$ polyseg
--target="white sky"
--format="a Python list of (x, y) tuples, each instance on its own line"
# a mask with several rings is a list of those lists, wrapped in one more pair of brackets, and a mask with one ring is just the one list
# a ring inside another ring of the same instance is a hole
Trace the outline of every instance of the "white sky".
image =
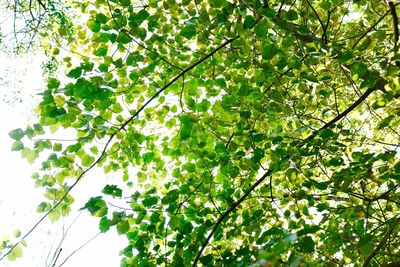
[[(35, 212), (39, 203), (45, 200), (39, 188), (34, 188), (34, 183), (30, 176), (37, 170), (37, 166), (31, 165), (21, 158), (20, 153), (11, 151), (12, 139), (8, 136), (8, 132), (16, 128), (25, 128), (30, 121), (35, 121), (34, 114), (32, 110), (35, 106), (36, 94), (43, 84), (41, 66), (42, 58), (36, 54), (30, 54), (19, 57), (10, 57), (0, 52), (0, 111), (2, 122), (0, 129), (0, 165), (1, 169), (0, 182), (0, 238), (7, 235), (11, 237), (15, 229), (20, 229), (23, 236), (42, 215)], [(0, 266), (32, 266), (49, 267), (53, 265), (46, 265), (46, 258), (54, 243), (53, 250), (57, 247), (62, 236), (63, 227), (67, 228), (79, 214), (78, 209), (83, 206), (89, 197), (99, 195), (107, 178), (101, 171), (95, 170), (83, 179), (71, 193), (77, 201), (73, 207), (74, 210), (69, 217), (52, 225), (47, 218), (26, 240), (28, 245), (23, 250), (24, 257), (13, 262), (1, 261)], [(99, 236), (82, 249), (76, 252), (62, 267), (83, 266), (119, 266), (120, 258), (118, 254), (127, 244), (126, 239), (116, 233), (115, 228)], [(59, 266), (69, 254), (81, 246), (98, 232), (98, 218), (91, 217), (87, 212), (81, 212), (80, 216), (72, 226), (61, 246), (62, 251), (55, 267)]]

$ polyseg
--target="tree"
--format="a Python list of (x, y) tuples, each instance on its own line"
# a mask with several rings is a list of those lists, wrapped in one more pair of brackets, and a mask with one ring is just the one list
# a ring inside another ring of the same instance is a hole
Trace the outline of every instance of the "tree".
[[(0, 42), (2, 50), (16, 54), (30, 52), (36, 48), (38, 39), (45, 37), (48, 39), (54, 37), (49, 33), (61, 35), (65, 37), (70, 37), (70, 32), (67, 30), (71, 27), (71, 22), (69, 18), (68, 6), (57, 0), (50, 0), (46, 1), (40, 0), (21, 0), (17, 1), (3, 0), (0, 3), (0, 10), (2, 17), (0, 36)], [(58, 31), (53, 31), (54, 27), (57, 27)]]
[[(329, 265), (382, 266), (400, 261), (399, 219), (400, 199), (399, 195), (400, 165), (397, 150), (399, 146), (399, 98), (400, 94), (397, 3), (390, 1), (342, 1), (338, 0), (266, 1), (199, 0), (132, 2), (128, 0), (98, 0), (79, 3), (74, 9), (74, 17), (79, 18), (88, 12), (89, 18), (84, 24), (76, 20), (68, 29), (71, 33), (70, 38), (48, 39), (45, 47), (58, 61), (65, 62), (66, 76), (50, 76), (38, 108), (38, 123), (9, 133), (16, 140), (13, 148), (30, 162), (44, 158), (41, 170), (33, 175), (36, 185), (45, 188), (47, 200), (39, 205), (38, 211), (52, 220), (68, 215), (77, 183), (94, 168), (103, 168), (106, 173), (113, 172), (122, 180), (104, 186), (103, 191), (89, 199), (84, 208), (99, 219), (99, 228), (103, 233), (113, 227), (129, 240), (122, 252), (122, 266), (267, 266), (271, 264), (297, 266), (325, 266)], [(65, 128), (76, 133), (76, 139), (72, 143), (37, 137), (50, 132), (63, 132)], [(3, 258), (18, 246), (7, 242)], [(60, 47), (68, 47), (69, 51), (60, 53)]]

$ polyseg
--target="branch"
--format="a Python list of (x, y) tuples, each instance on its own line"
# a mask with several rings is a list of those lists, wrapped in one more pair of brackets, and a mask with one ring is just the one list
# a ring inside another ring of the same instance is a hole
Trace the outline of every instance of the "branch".
[[(215, 223), (214, 226), (203, 243), (193, 262), (192, 266), (195, 267), (197, 264), (201, 256), (203, 251), (210, 241), (213, 235), (221, 224), (225, 218), (229, 216), (250, 194), (255, 189), (268, 177), (272, 174), (275, 170), (271, 168), (260, 178), (235, 202), (221, 215)], [(384, 86), (385, 82), (383, 79), (377, 81), (377, 83), (375, 87), (369, 89), (358, 99), (349, 107), (344, 111), (331, 120), (318, 130), (314, 132), (302, 142), (298, 146), (298, 148), (302, 147), (309, 141), (316, 137), (318, 133), (322, 130), (330, 127), (342, 119), (348, 114), (352, 111), (358, 106), (374, 91)]]
[(228, 40), (222, 44), (210, 53), (184, 70), (179, 74), (176, 76), (149, 99), (138, 111), (122, 124), (120, 128), (116, 131), (118, 132), (123, 129), (125, 128), (125, 126), (129, 124), (148, 104), (164, 91), (168, 88), (176, 81), (180, 78), (182, 77), (188, 72), (209, 58), (219, 51), (219, 50), (223, 48), (234, 41), (235, 40), (239, 38), (239, 36), (237, 36), (233, 38)]
[(46, 6), (45, 5), (41, 0), (37, 0), (37, 1), (41, 7), (43, 7), (44, 10), (46, 10)]
[[(203, 251), (210, 241), (213, 235), (221, 224), (225, 218), (227, 218), (247, 197), (253, 190), (275, 171), (274, 169), (270, 169), (260, 178), (245, 192), (243, 196), (230, 206), (218, 219), (215, 223), (213, 228), (206, 238), (201, 247), (193, 262), (192, 267), (196, 266), (201, 256)], [(318, 130), (314, 132), (300, 143), (298, 146), (299, 148), (305, 145), (309, 141), (316, 137), (321, 130), (329, 128), (342, 119), (361, 104), (371, 93), (377, 90), (383, 90), (385, 85), (388, 82), (382, 78), (379, 78), (376, 83), (374, 87), (368, 88), (365, 93), (350, 106), (346, 110), (339, 114), (334, 118)], [(324, 45), (323, 40), (314, 36), (315, 35), (310, 34), (302, 35), (298, 30), (298, 28), (295, 24), (287, 22), (285, 28), (290, 31), (299, 39), (307, 43), (312, 42), (317, 42)], [(270, 20), (278, 25), (281, 20), (278, 16)], [(384, 17), (383, 15), (374, 25), (374, 28)]]
[(370, 262), (372, 259), (372, 258), (376, 256), (376, 255), (384, 245), (387, 240), (390, 236), (394, 229), (397, 225), (399, 220), (397, 218), (397, 222), (394, 222), (393, 224), (388, 230), (385, 235), (379, 243), (371, 253), (366, 259), (362, 267), (368, 267)]
[(234, 203), (219, 217), (211, 231), (208, 235), (206, 239), (203, 243), (192, 265), (193, 267), (197, 266), (198, 261), (201, 256), (203, 251), (208, 244), (211, 238), (216, 231), (219, 226), (223, 221), (223, 220), (229, 216), (231, 212), (235, 210), (235, 208), (243, 202), (251, 192), (269, 176), (274, 171), (273, 169), (269, 169), (266, 173), (253, 184), (243, 195), (243, 196)]
[(390, 10), (388, 11), (384, 14), (369, 28), (364, 32), (365, 33), (361, 35), (357, 41), (353, 44), (352, 49), (354, 49), (363, 38), (372, 30), (387, 16), (390, 12)]
[(235, 40), (239, 38), (239, 35), (233, 38), (226, 41), (204, 57), (198, 61), (192, 64), (179, 74), (158, 91), (148, 100), (128, 119), (112, 134), (111, 134), (104, 147), (101, 154), (96, 161), (79, 175), (75, 181), (64, 194), (49, 211), (44, 214), (25, 235), (8, 250), (5, 254), (0, 257), (0, 262), (15, 249), (16, 246), (20, 244), (22, 240), (29, 236), (47, 216), (57, 208), (66, 198), (71, 191), (77, 184), (81, 180), (83, 176), (107, 157), (106, 151), (112, 140), (113, 140), (117, 133), (124, 129), (132, 120), (138, 116), (140, 112), (144, 110), (148, 105), (164, 91), (185, 74), (212, 56), (220, 50)]
[[(388, 2), (390, 9), (390, 10), (393, 20), (394, 39), (394, 53), (395, 57), (397, 55), (398, 47), (399, 36), (399, 32), (398, 23), (399, 25), (398, 17), (396, 11), (396, 5), (394, 5), (392, 1), (390, 1)], [(400, 66), (400, 62), (396, 61), (396, 65), (399, 66)]]
[(305, 145), (305, 143), (312, 139), (317, 135), (319, 131), (329, 128), (333, 125), (338, 121), (345, 117), (347, 115), (363, 102), (371, 93), (377, 90), (382, 90), (387, 82), (383, 79), (379, 79), (374, 87), (370, 88), (365, 91), (363, 95), (362, 95), (350, 106), (344, 111), (338, 115), (333, 119), (327, 123), (321, 128), (313, 133), (303, 141), (300, 145), (301, 146)]
[(53, 263), (52, 267), (55, 267), (57, 261), (59, 257), (62, 250), (62, 248), (60, 248), (54, 261), (54, 265)]
[(327, 41), (326, 32), (326, 31), (325, 27), (322, 21), (317, 12), (310, 2), (308, 1), (310, 0), (306, 0), (308, 4), (317, 18), (321, 26), (323, 31), (322, 38), (326, 44)]
[(167, 60), (158, 53), (149, 48), (142, 44), (132, 37), (130, 33), (119, 25), (115, 17), (110, 3), (109, 0), (107, 0), (108, 7), (112, 18), (114, 22), (120, 31), (124, 34), (140, 47), (147, 51), (155, 54), (163, 61), (172, 67), (180, 70), (183, 71), (183, 69), (178, 66), (174, 65), (174, 64)]
[[(78, 248), (76, 249), (65, 258), (65, 260), (58, 266), (60, 267), (65, 264), (70, 257), (71, 257), (77, 252), (82, 249), (92, 241), (100, 235), (100, 232), (98, 233), (97, 234), (93, 236)], [(53, 267), (55, 266), (54, 264)]]

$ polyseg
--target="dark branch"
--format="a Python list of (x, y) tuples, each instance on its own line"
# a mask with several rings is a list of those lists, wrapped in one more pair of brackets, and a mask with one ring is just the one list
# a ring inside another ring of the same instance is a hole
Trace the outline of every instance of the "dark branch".
[(55, 267), (57, 261), (59, 257), (62, 250), (62, 248), (60, 248), (55, 259), (53, 264), (52, 267)]
[(192, 265), (193, 267), (197, 266), (197, 264), (201, 256), (203, 251), (208, 244), (211, 238), (225, 218), (229, 216), (231, 212), (235, 210), (237, 206), (241, 204), (253, 190), (267, 178), (273, 171), (273, 169), (270, 169), (249, 188), (243, 195), (243, 196), (234, 203), (219, 217), (211, 231), (208, 235), (206, 239), (203, 243)]
[(325, 44), (326, 44), (327, 40), (326, 34), (326, 30), (324, 25), (316, 10), (315, 9), (309, 1), (310, 0), (306, 0), (308, 4), (312, 10), (320, 24), (321, 27), (323, 31), (322, 38), (323, 39)]
[(379, 24), (390, 12), (390, 10), (388, 11), (384, 14), (369, 28), (361, 35), (357, 41), (353, 44), (352, 49), (354, 49), (363, 38)]
[(198, 61), (194, 63), (188, 67), (174, 78), (162, 88), (158, 91), (148, 100), (128, 119), (112, 134), (111, 134), (102, 151), (102, 152), (96, 161), (79, 175), (75, 181), (56, 204), (38, 220), (36, 224), (17, 242), (0, 258), (0, 262), (1, 261), (14, 250), (16, 246), (20, 244), (22, 240), (23, 240), (33, 232), (43, 220), (61, 204), (66, 198), (71, 191), (78, 183), (82, 178), (83, 176), (108, 156), (106, 152), (108, 147), (118, 132), (124, 129), (132, 120), (138, 116), (140, 112), (144, 110), (148, 105), (164, 91), (185, 74), (212, 56), (220, 50), (240, 37), (238, 36), (233, 38), (228, 40), (215, 49), (210, 53)]
[[(221, 215), (215, 223), (214, 226), (203, 243), (192, 265), (193, 267), (196, 266), (204, 250), (210, 241), (212, 237), (218, 228), (225, 219), (249, 196), (251, 192), (255, 189), (268, 177), (276, 170), (270, 169), (260, 178), (235, 202)], [(303, 146), (308, 142), (317, 136), (318, 132), (324, 129), (328, 128), (332, 126), (343, 118), (357, 107), (374, 91), (384, 86), (386, 82), (383, 80), (379, 80), (375, 87), (369, 89), (358, 99), (349, 107), (344, 111), (331, 120), (318, 130), (314, 132), (302, 142), (298, 146), (299, 148)]]
[(329, 128), (335, 124), (335, 123), (343, 118), (347, 115), (357, 107), (373, 92), (377, 90), (382, 90), (387, 82), (385, 80), (381, 79), (379, 80), (378, 80), (375, 86), (375, 87), (370, 88), (364, 92), (364, 94), (359, 97), (357, 101), (356, 101), (344, 111), (327, 123), (321, 128), (317, 131), (314, 132), (301, 143), (301, 147), (302, 146), (307, 142), (315, 137), (318, 133), (320, 130)]
[(37, 1), (41, 7), (45, 10), (46, 10), (46, 6), (45, 5), (41, 0), (37, 0)]
[[(397, 13), (396, 10), (396, 5), (394, 5), (392, 1), (390, 1), (388, 2), (390, 9), (390, 10), (393, 20), (394, 39), (394, 54), (396, 57), (398, 49), (399, 33), (398, 23), (399, 24)], [(396, 62), (396, 66), (400, 66), (400, 63), (397, 59)]]
[(239, 36), (237, 36), (233, 38), (228, 40), (222, 44), (210, 53), (184, 70), (179, 74), (176, 76), (149, 99), (139, 110), (121, 125), (117, 132), (118, 132), (126, 127), (125, 126), (129, 124), (146, 106), (156, 98), (164, 91), (168, 88), (176, 81), (180, 78), (182, 77), (188, 72), (212, 56), (220, 50), (235, 40), (239, 38)]
[(394, 229), (398, 224), (399, 220), (397, 218), (397, 222), (394, 222), (392, 226), (388, 229), (386, 233), (382, 239), (371, 253), (366, 259), (362, 267), (368, 267), (371, 260), (378, 254), (380, 250), (384, 245), (387, 240), (390, 236)]

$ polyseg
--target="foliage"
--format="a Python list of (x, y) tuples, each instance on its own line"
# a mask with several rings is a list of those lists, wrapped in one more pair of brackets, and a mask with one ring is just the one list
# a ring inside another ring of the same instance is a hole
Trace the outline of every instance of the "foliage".
[[(85, 24), (74, 21), (70, 37), (56, 42), (49, 39), (45, 46), (67, 70), (65, 76), (49, 77), (38, 108), (38, 123), (9, 133), (15, 140), (13, 147), (31, 162), (43, 158), (41, 171), (33, 175), (36, 185), (45, 188), (47, 201), (40, 204), (37, 210), (54, 220), (69, 213), (75, 186), (85, 174), (95, 167), (102, 167), (106, 173), (115, 172), (115, 183), (105, 184), (98, 196), (92, 196), (83, 208), (99, 218), (99, 228), (102, 233), (114, 228), (129, 240), (122, 252), (122, 266), (254, 266), (261, 265), (320, 266), (335, 265), (376, 266), (400, 261), (399, 220), (400, 199), (399, 194), (400, 161), (397, 151), (399, 144), (400, 87), (399, 70), (397, 4), (367, 0), (349, 1), (329, 0), (308, 1), (211, 0), (151, 1), (145, 4), (128, 0), (98, 0), (81, 2), (74, 9), (76, 17), (90, 14)], [(36, 138), (49, 132), (64, 132), (74, 130), (77, 139), (71, 143)], [(60, 54), (60, 48), (67, 45), (70, 50)], [(113, 204), (128, 199), (124, 207)]]
[(39, 39), (46, 38), (53, 38), (58, 39), (57, 34), (65, 37), (71, 37), (70, 27), (72, 26), (69, 17), (73, 14), (69, 14), (69, 6), (65, 1), (53, 0), (43, 1), (45, 0), (21, 0), (17, 1), (3, 0), (0, 3), (0, 11), (3, 18), (1, 23), (0, 38), (0, 44), (3, 51), (19, 54), (29, 52), (37, 48)]

